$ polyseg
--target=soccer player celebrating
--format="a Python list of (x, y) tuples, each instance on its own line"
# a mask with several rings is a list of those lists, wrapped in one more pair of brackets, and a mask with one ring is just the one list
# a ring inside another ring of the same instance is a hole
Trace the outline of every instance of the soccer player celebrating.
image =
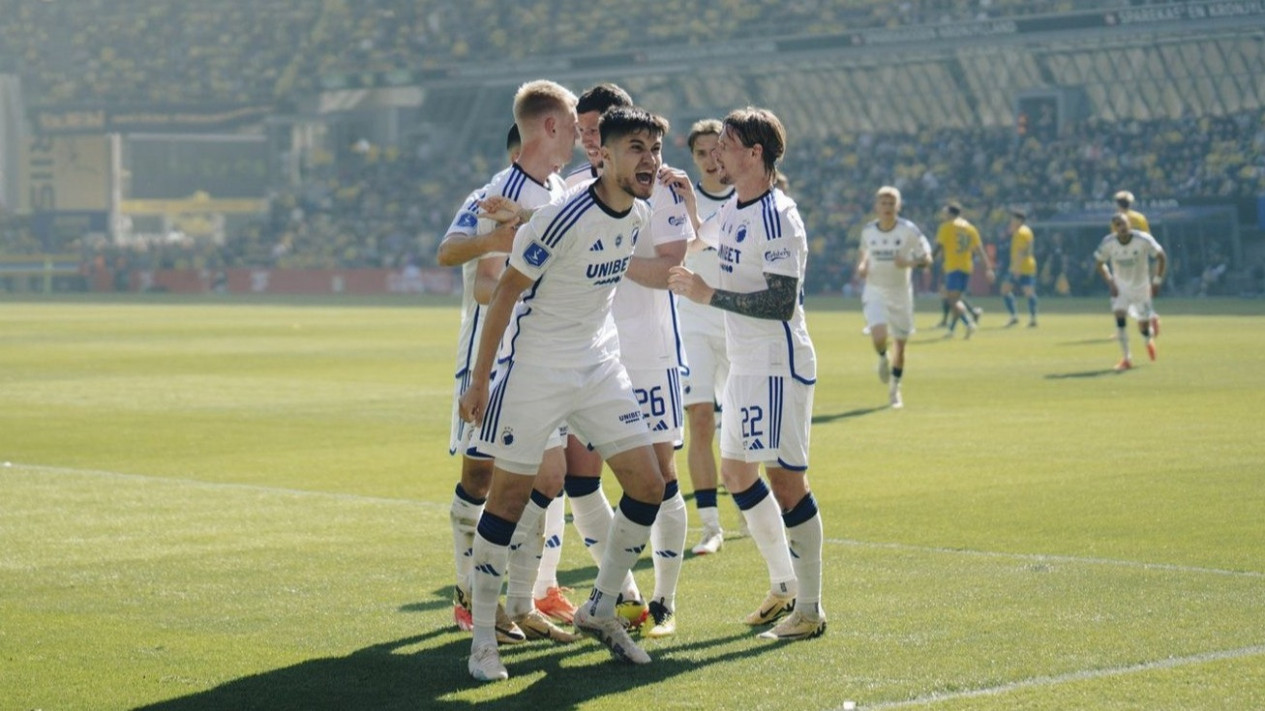
[[(914, 307), (911, 268), (929, 266), (932, 262), (930, 245), (920, 229), (913, 222), (898, 216), (902, 196), (897, 188), (886, 185), (877, 191), (875, 198), (876, 219), (863, 226), (861, 237), (861, 256), (856, 273), (866, 281), (862, 295), (863, 311), (878, 358), (878, 378), (889, 385), (890, 405), (894, 408), (902, 408), (901, 383), (905, 362), (905, 350), (908, 338), (915, 331), (913, 319)], [(887, 354), (889, 329), (893, 348), (890, 362)]]
[[(682, 410), (680, 375), (684, 368), (674, 296), (666, 290), (669, 267), (680, 265), (694, 231), (683, 197), (657, 179), (650, 197), (653, 240), (643, 240), (637, 245), (628, 267), (630, 278), (619, 284), (611, 311), (620, 340), (620, 359), (627, 371), (641, 406), (665, 483), (664, 499), (651, 534), (656, 585), (649, 604), (643, 603), (631, 574), (626, 580), (619, 605), (621, 614), (637, 627), (649, 616), (653, 624), (642, 633), (653, 638), (676, 633), (675, 596), (683, 559), (688, 523), (686, 504), (679, 490), (674, 457), (682, 436), (684, 417)], [(601, 459), (573, 437), (568, 441), (566, 485), (576, 524), (593, 554), (600, 558), (612, 511), (600, 489)], [(571, 185), (590, 183), (604, 171), (599, 125), (602, 114), (613, 107), (632, 107), (632, 98), (616, 84), (599, 84), (581, 94), (577, 106), (581, 143), (590, 162), (567, 177)]]
[(1010, 252), (1009, 273), (1002, 283), (1001, 292), (1010, 317), (1006, 325), (1007, 328), (1017, 325), (1019, 321), (1013, 293), (1016, 287), (1020, 289), (1027, 301), (1030, 320), (1028, 326), (1034, 329), (1037, 325), (1037, 298), (1035, 292), (1037, 268), (1034, 249), (1034, 236), (1031, 228), (1026, 225), (1027, 213), (1017, 209), (1012, 211), (1009, 227), (1010, 235)]
[[(683, 399), (689, 431), (687, 463), (698, 513), (703, 525), (700, 541), (691, 551), (697, 555), (717, 553), (723, 545), (723, 534), (717, 506), (717, 469), (713, 446), (716, 427), (715, 407), (728, 374), (729, 362), (726, 352), (723, 311), (686, 299), (678, 302), (688, 369), (683, 385)], [(733, 187), (724, 185), (720, 180), (713, 153), (723, 127), (719, 120), (707, 119), (695, 123), (687, 139), (693, 161), (700, 177), (694, 187), (694, 218), (700, 222), (710, 219), (733, 194)], [(718, 283), (720, 266), (716, 248), (707, 246), (689, 253), (684, 265), (709, 283)]]
[[(807, 480), (812, 403), (816, 374), (815, 351), (807, 330), (801, 297), (808, 250), (804, 226), (794, 202), (774, 186), (778, 161), (786, 151), (785, 132), (779, 119), (769, 110), (749, 107), (729, 113), (714, 153), (722, 182), (735, 186), (735, 193), (714, 219), (720, 266), (719, 284), (712, 286), (685, 267), (673, 267), (670, 288), (680, 295), (723, 310), (731, 371), (722, 396), (721, 475), (742, 511), (752, 535), (768, 565), (773, 590), (749, 622), (760, 623), (786, 617), (761, 637), (790, 641), (824, 634), (827, 619), (821, 604), (822, 520)], [(772, 487), (772, 494), (759, 475), (761, 463)], [(788, 550), (791, 570), (784, 569)]]
[[(1132, 228), (1127, 217), (1118, 213), (1111, 217), (1112, 233), (1104, 237), (1094, 254), (1096, 269), (1108, 286), (1111, 297), (1111, 307), (1116, 320), (1117, 338), (1124, 358), (1114, 367), (1118, 372), (1133, 368), (1125, 317), (1132, 315), (1137, 322), (1151, 360), (1156, 359), (1155, 334), (1152, 330), (1152, 299), (1162, 285), (1166, 267), (1166, 256), (1164, 250), (1150, 234)], [(1153, 257), (1156, 267), (1152, 276), (1150, 263)]]
[[(638, 108), (615, 108), (605, 114), (600, 125), (603, 173), (599, 180), (571, 191), (565, 198), (538, 210), (516, 235), (507, 266), (493, 292), (469, 385), (459, 402), (463, 419), (480, 425), (476, 444), (495, 458), (490, 491), (474, 542), (472, 596), (475, 628), (468, 668), (474, 678), (489, 681), (509, 678), (500, 658), (490, 620), (509, 554), (508, 545), (531, 494), (533, 474), (539, 468), (550, 434), (566, 421), (595, 446), (620, 481), (624, 494), (615, 512), (591, 597), (575, 613), (576, 628), (602, 641), (617, 659), (643, 665), (651, 660), (631, 639), (614, 608), (624, 579), (645, 546), (663, 498), (664, 483), (640, 406), (619, 357), (619, 339), (609, 318), (616, 285), (626, 276), (636, 241), (651, 238), (651, 210), (646, 202), (656, 182), (667, 121)], [(494, 389), (490, 384), (499, 344), (506, 348)]]
[[(545, 205), (566, 192), (557, 170), (570, 156), (575, 139), (574, 94), (554, 82), (538, 81), (525, 84), (517, 91), (514, 104), (515, 126), (521, 126), (521, 148), (516, 150), (512, 134), (507, 149), (516, 157), (511, 167), (495, 175), (487, 186), (473, 194), (459, 213), (439, 249), (440, 264), (463, 266), (463, 312), (459, 338), (450, 453), (462, 452), (462, 472), (450, 509), (457, 573), (453, 615), (459, 627), (470, 630), (476, 623), (466, 609), (470, 604), (468, 587), (475, 530), (492, 478), (492, 459), (470, 446), (471, 430), (458, 415), (458, 400), (469, 383), (471, 359), (479, 337), (483, 310), (479, 303), (486, 301), (504, 265), (504, 255), (513, 241), (512, 225), (489, 230), (490, 221), (478, 219), (478, 203), (487, 196), (503, 197), (529, 206)], [(506, 610), (494, 609), (496, 636), (503, 643), (523, 642), (529, 637), (549, 638), (559, 642), (573, 641), (575, 636), (556, 627), (534, 609), (531, 591), (543, 542), (538, 530), (539, 516), (560, 490), (565, 468), (559, 436), (551, 449), (520, 531), (523, 541), (512, 558)]]

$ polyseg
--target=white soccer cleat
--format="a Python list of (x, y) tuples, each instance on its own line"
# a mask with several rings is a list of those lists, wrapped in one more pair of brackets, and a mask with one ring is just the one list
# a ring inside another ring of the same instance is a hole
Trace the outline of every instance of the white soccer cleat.
[(723, 531), (719, 527), (705, 526), (702, 535), (700, 542), (692, 548), (692, 553), (696, 555), (705, 555), (717, 553), (723, 547)]
[(966, 331), (963, 339), (969, 340), (973, 336), (977, 329), (977, 326), (969, 321), (967, 321), (965, 325), (966, 327)]
[(826, 619), (824, 614), (815, 619), (811, 619), (797, 609), (774, 627), (757, 636), (763, 639), (790, 641), (815, 638), (823, 635), (826, 630)]
[(565, 631), (552, 622), (549, 618), (538, 610), (532, 609), (527, 612), (514, 618), (514, 622), (522, 631), (528, 639), (547, 639), (558, 644), (568, 644), (580, 639), (580, 635)]
[(899, 387), (893, 387), (890, 391), (890, 405), (892, 409), (899, 409), (903, 408), (903, 402), (900, 389)]
[(885, 384), (889, 382), (891, 377), (891, 371), (890, 362), (886, 355), (883, 355), (879, 357), (877, 368), (878, 377), (880, 381)]
[(484, 643), (472, 646), (471, 655), (468, 662), (468, 669), (472, 677), (477, 680), (486, 682), (504, 680), (508, 679), (508, 673), (500, 659), (496, 643)]
[(648, 664), (651, 660), (648, 654), (634, 643), (626, 630), (623, 619), (617, 616), (607, 617), (597, 617), (590, 614), (588, 605), (581, 605), (575, 616), (575, 626), (581, 632), (596, 639), (609, 649), (611, 654), (616, 660), (634, 664)]
[(795, 607), (795, 596), (783, 596), (770, 592), (757, 610), (746, 616), (745, 623), (751, 626), (759, 626), (771, 623), (792, 612)]

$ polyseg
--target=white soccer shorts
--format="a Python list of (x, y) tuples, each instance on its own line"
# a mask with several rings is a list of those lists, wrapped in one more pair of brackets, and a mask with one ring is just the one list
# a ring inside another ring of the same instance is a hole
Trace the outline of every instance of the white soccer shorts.
[(638, 446), (650, 446), (649, 433), (626, 371), (616, 358), (592, 366), (577, 368), (558, 368), (522, 363), (513, 363), (491, 392), (484, 422), (475, 434), (474, 443), (479, 452), (495, 458), (497, 467), (510, 472), (527, 475), (535, 474), (552, 437), (564, 422), (574, 428), (579, 436), (592, 443), (605, 459)]
[(722, 398), (722, 417), (720, 449), (722, 457), (748, 462), (760, 462), (792, 470), (806, 470), (809, 463), (809, 446), (814, 387), (788, 376), (772, 376), (731, 374), (727, 381)]
[(688, 365), (688, 373), (682, 377), (683, 405), (687, 408), (696, 404), (713, 404), (718, 402), (728, 374), (729, 364), (724, 336), (693, 333), (687, 330), (682, 336)]
[(894, 339), (905, 340), (915, 332), (913, 315), (914, 311), (913, 301), (908, 291), (886, 290), (868, 287), (863, 293), (863, 312), (867, 325), (872, 328), (879, 325), (887, 325), (890, 334)]

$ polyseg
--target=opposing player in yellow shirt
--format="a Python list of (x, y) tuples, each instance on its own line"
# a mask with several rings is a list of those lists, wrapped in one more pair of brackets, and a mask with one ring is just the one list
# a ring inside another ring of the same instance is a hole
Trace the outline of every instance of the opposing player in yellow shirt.
[(974, 257), (977, 253), (985, 266), (987, 279), (991, 284), (995, 278), (991, 261), (983, 247), (978, 231), (971, 223), (961, 216), (962, 206), (956, 202), (951, 202), (944, 207), (945, 220), (941, 223), (937, 231), (935, 250), (938, 257), (943, 260), (945, 299), (954, 314), (949, 323), (946, 338), (952, 338), (958, 319), (966, 323), (966, 338), (970, 338), (976, 330), (975, 315), (963, 302), (963, 294), (966, 290), (973, 270)]
[(1013, 327), (1019, 323), (1014, 294), (1015, 287), (1019, 288), (1027, 299), (1028, 309), (1030, 317), (1028, 327), (1033, 328), (1037, 326), (1037, 298), (1035, 292), (1037, 268), (1034, 250), (1034, 235), (1031, 229), (1026, 223), (1026, 213), (1022, 210), (1012, 210), (1009, 230), (1011, 234), (1009, 272), (1001, 284), (1001, 293), (1010, 317), (1005, 327)]

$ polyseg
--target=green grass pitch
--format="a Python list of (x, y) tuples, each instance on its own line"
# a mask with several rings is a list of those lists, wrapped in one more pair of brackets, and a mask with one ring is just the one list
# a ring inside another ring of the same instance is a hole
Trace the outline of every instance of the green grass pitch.
[[(819, 357), (810, 478), (824, 515), (826, 636), (784, 646), (758, 640), (740, 620), (762, 599), (768, 576), (751, 539), (730, 538), (720, 555), (685, 560), (678, 600), (678, 635), (644, 643), (655, 662), (645, 667), (618, 666), (592, 641), (558, 648), (540, 642), (504, 650), (510, 681), (481, 686), (466, 675), (469, 638), (451, 625), (452, 552), (446, 509), (458, 469), (446, 452), (457, 314), (452, 303), (254, 301), (158, 297), (96, 301), (5, 299), (0, 306), (0, 711), (38, 709), (797, 709), (835, 711), (853, 699), (860, 709), (1261, 709), (1265, 699), (1265, 301), (1159, 301), (1165, 315), (1158, 362), (1149, 363), (1131, 322), (1136, 370), (1111, 373), (1119, 354), (1105, 300), (1044, 300), (1041, 327), (1003, 330), (999, 301), (987, 300), (981, 331), (971, 340), (943, 340), (930, 302), (922, 302), (905, 374), (905, 410), (889, 410), (856, 302), (812, 301), (809, 318)], [(560, 576), (579, 598), (588, 592), (595, 569), (569, 525)], [(722, 521), (736, 529), (737, 509), (722, 496)], [(636, 572), (644, 590), (653, 584), (645, 557)], [(691, 546), (699, 531), (691, 502)]]

